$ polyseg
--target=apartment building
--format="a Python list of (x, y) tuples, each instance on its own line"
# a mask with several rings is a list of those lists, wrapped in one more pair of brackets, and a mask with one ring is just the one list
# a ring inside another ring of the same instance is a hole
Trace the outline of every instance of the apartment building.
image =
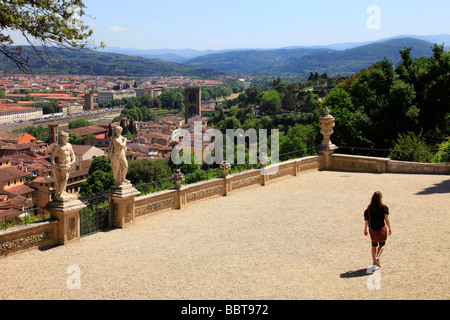
[(115, 99), (121, 99), (133, 97), (136, 97), (136, 91), (132, 90), (122, 90), (120, 91), (103, 91), (98, 93), (97, 95), (97, 99), (98, 103), (101, 103), (106, 104), (110, 102)]
[(8, 123), (24, 121), (29, 121), (42, 118), (43, 116), (43, 110), (40, 108), (24, 107), (19, 104), (6, 104), (4, 105), (0, 105), (0, 124), (4, 124)]

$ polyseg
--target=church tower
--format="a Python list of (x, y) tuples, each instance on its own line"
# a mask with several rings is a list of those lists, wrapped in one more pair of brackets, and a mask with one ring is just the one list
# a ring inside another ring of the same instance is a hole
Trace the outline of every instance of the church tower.
[(201, 116), (201, 88), (199, 87), (188, 87), (186, 88), (185, 89), (185, 121), (187, 122), (188, 119), (195, 116)]
[(57, 123), (50, 123), (49, 125), (48, 123), (49, 133), (49, 144), (57, 143), (58, 141), (58, 130), (59, 124)]

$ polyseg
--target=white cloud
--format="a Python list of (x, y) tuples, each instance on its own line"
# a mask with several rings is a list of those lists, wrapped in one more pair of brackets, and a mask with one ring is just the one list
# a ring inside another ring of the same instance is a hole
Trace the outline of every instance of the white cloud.
[(139, 37), (142, 37), (143, 35), (143, 33), (137, 33), (138, 38)]
[(209, 40), (210, 43), (216, 45), (222, 45), (226, 44), (226, 41), (224, 40)]
[(110, 30), (114, 32), (119, 32), (124, 30), (124, 28), (116, 26), (112, 26), (114, 27), (110, 27)]

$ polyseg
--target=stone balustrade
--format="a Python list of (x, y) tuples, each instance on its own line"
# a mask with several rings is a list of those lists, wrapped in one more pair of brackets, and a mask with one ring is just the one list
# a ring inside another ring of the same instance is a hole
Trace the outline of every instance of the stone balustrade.
[[(334, 119), (330, 112), (327, 108), (324, 115), (319, 120), (321, 129), (324, 139), (318, 147), (319, 155), (296, 159), (277, 164), (264, 165), (259, 169), (250, 170), (233, 174), (227, 174), (231, 167), (225, 161), (220, 167), (223, 173), (222, 177), (192, 184), (183, 186), (184, 176), (182, 172), (176, 172), (172, 178), (178, 186), (174, 189), (158, 192), (138, 197), (139, 192), (129, 184), (112, 188), (110, 202), (109, 227), (124, 228), (134, 224), (139, 218), (169, 210), (178, 210), (192, 203), (220, 196), (229, 196), (242, 189), (261, 186), (263, 187), (289, 176), (297, 176), (304, 172), (326, 170), (386, 173), (445, 174), (450, 174), (450, 163), (438, 164), (427, 164), (396, 161), (386, 158), (382, 158), (334, 154), (338, 148), (331, 142), (330, 137), (333, 133)], [(58, 244), (65, 245), (80, 238), (80, 226), (79, 211), (85, 206), (77, 200), (73, 202), (66, 203), (51, 207), (53, 220), (0, 231), (0, 256), (9, 254), (28, 249)]]
[[(239, 173), (225, 175), (221, 178), (213, 179), (183, 186), (179, 189), (171, 189), (133, 198), (133, 204), (111, 205), (111, 211), (123, 211), (110, 215), (112, 220), (122, 216), (124, 223), (110, 222), (111, 226), (121, 228), (134, 223), (141, 218), (169, 210), (177, 210), (196, 202), (206, 200), (213, 197), (230, 196), (235, 192), (252, 187), (263, 187), (271, 183), (277, 183), (285, 177), (301, 175), (302, 172), (327, 170), (324, 163), (328, 160), (329, 170), (340, 171), (372, 172), (383, 173), (436, 174), (450, 174), (450, 163), (436, 164), (404, 162), (383, 158), (337, 154), (333, 154), (326, 160), (327, 155), (319, 155), (296, 159), (281, 163)], [(66, 221), (55, 216), (52, 220), (4, 230), (0, 230), (0, 256), (35, 248), (39, 248), (70, 243), (62, 239), (69, 239), (73, 241), (79, 238), (73, 230), (78, 230), (77, 226), (72, 226)]]
[(250, 170), (225, 176), (222, 178), (213, 179), (183, 186), (179, 189), (167, 190), (146, 195), (135, 198), (135, 212), (136, 218), (159, 213), (167, 210), (180, 209), (185, 206), (198, 201), (206, 200), (212, 197), (227, 196), (242, 189), (251, 187), (264, 186), (280, 178), (288, 176), (295, 176), (303, 172), (314, 170), (322, 170), (324, 161), (324, 156), (320, 155), (297, 159), (275, 165), (268, 166), (261, 169)]

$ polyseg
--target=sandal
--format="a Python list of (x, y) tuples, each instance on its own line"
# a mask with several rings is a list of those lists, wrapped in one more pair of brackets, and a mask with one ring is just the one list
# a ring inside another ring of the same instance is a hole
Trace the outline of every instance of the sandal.
[(375, 259), (374, 264), (377, 266), (381, 268), (380, 261), (379, 259)]

